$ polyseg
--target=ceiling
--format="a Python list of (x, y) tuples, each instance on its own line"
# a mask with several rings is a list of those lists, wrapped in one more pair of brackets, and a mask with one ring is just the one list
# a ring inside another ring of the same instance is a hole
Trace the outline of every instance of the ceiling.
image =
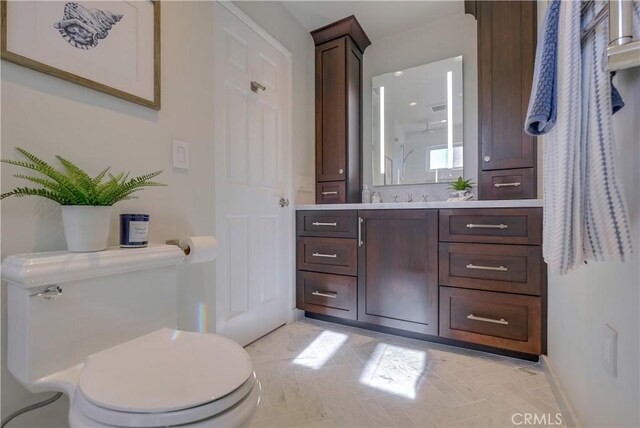
[(281, 2), (305, 28), (311, 31), (354, 14), (373, 43), (380, 40), (405, 31), (420, 27), (448, 16), (464, 13), (463, 0), (454, 1), (285, 1)]

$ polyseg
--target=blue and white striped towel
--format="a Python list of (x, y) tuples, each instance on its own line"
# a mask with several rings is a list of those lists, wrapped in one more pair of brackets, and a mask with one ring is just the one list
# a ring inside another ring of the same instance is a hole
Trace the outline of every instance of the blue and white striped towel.
[[(560, 0), (552, 0), (546, 12), (541, 33), (538, 41), (531, 96), (528, 107), (528, 112), (525, 121), (525, 133), (534, 136), (543, 135), (549, 132), (556, 123), (557, 113), (557, 97), (558, 29), (560, 5)], [(613, 84), (613, 75), (612, 73), (610, 85), (612, 112), (614, 114), (625, 106), (621, 96)]]
[(584, 242), (585, 260), (589, 260), (606, 262), (631, 260), (632, 250), (632, 242), (626, 204), (616, 172), (614, 157), (614, 135), (611, 114), (612, 109), (611, 86), (609, 74), (606, 68), (606, 50), (609, 40), (608, 20), (596, 27), (594, 35), (586, 40), (582, 48), (583, 62), (583, 90), (588, 97), (583, 107), (582, 121), (584, 131), (582, 137), (584, 148), (584, 173), (582, 178), (585, 186), (584, 207)]
[(533, 85), (528, 109), (528, 113), (525, 123), (525, 131), (532, 136), (546, 134), (555, 125), (557, 113), (557, 59), (558, 37), (558, 25), (560, 5), (560, 0), (553, 0), (547, 9), (544, 20), (543, 29), (539, 39), (536, 55)]
[(543, 254), (550, 270), (557, 273), (565, 273), (583, 261), (582, 228), (582, 209), (583, 193), (581, 177), (581, 120), (583, 103), (578, 101), (581, 97), (581, 79), (582, 61), (580, 45), (581, 30), (580, 25), (580, 1), (560, 2), (558, 30), (557, 75), (557, 123), (548, 133), (543, 143), (543, 197), (544, 201), (543, 242)]
[[(611, 112), (612, 108), (610, 75), (605, 67), (608, 32), (606, 21), (600, 25), (582, 47), (581, 40), (581, 3), (576, 1), (562, 1), (560, 7), (558, 25), (557, 70), (557, 113), (556, 124), (548, 133), (543, 143), (543, 178), (544, 198), (543, 253), (550, 270), (562, 274), (581, 265), (586, 261), (629, 261), (632, 254), (632, 244), (626, 206), (616, 175), (613, 151), (614, 147)], [(599, 0), (597, 7), (603, 6)]]

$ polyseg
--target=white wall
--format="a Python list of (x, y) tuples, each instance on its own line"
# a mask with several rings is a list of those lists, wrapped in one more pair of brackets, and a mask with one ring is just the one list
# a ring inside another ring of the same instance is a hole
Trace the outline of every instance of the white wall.
[[(629, 210), (635, 254), (634, 260), (628, 263), (595, 263), (583, 266), (566, 276), (550, 275), (548, 282), (548, 361), (556, 373), (576, 412), (580, 423), (586, 426), (607, 427), (640, 426), (640, 191), (640, 123), (637, 119), (640, 111), (640, 68), (619, 71), (614, 81), (627, 106), (613, 116), (617, 169), (624, 188)], [(601, 354), (604, 327), (607, 323), (618, 332), (618, 374), (615, 379), (604, 372)], [(538, 0), (538, 22), (541, 27), (547, 5), (547, 0)], [(538, 144), (541, 151), (544, 140)]]
[[(114, 207), (110, 244), (118, 244), (118, 213), (144, 211), (151, 215), (150, 242), (162, 243), (167, 239), (214, 233), (213, 156), (213, 41), (212, 37), (213, 7), (212, 2), (162, 2), (162, 110), (158, 112), (3, 61), (1, 65), (2, 81), (1, 89), (2, 157), (17, 158), (12, 147), (21, 146), (49, 160), (58, 153), (95, 172), (110, 164), (114, 169), (143, 173), (159, 169), (165, 170), (159, 179), (169, 187), (148, 189), (140, 193), (140, 200), (124, 202)], [(252, 5), (247, 3), (240, 6), (293, 52), (294, 109), (293, 142), (296, 173), (313, 177), (313, 44), (309, 35), (280, 4)], [(65, 246), (59, 206), (45, 201), (26, 198), (4, 200), (1, 207), (2, 256), (24, 252), (62, 250)], [(199, 325), (198, 310), (203, 303), (210, 320), (215, 320), (214, 263), (182, 267), (180, 272), (179, 323), (181, 328), (197, 330)], [(50, 394), (31, 395), (16, 382), (6, 368), (6, 307), (2, 306), (2, 416), (25, 405), (42, 399)], [(66, 426), (67, 401), (63, 400), (53, 405), (12, 421), (12, 427)], [(171, 141), (172, 137), (191, 143), (191, 169), (186, 172), (171, 169)], [(8, 191), (20, 182), (11, 176), (18, 170), (4, 165), (1, 172), (2, 191)], [(294, 202), (303, 203), (313, 201), (313, 193), (301, 193)]]
[[(640, 198), (640, 124), (638, 117), (640, 110), (640, 69), (621, 70), (614, 80), (626, 104), (622, 110), (614, 115), (617, 167), (624, 185), (625, 193), (629, 207), (635, 253), (635, 259), (628, 263), (595, 263), (584, 266), (565, 276), (549, 275), (548, 351), (549, 359), (578, 414), (581, 421), (585, 426), (602, 427), (640, 426)], [(610, 324), (618, 333), (618, 375), (614, 379), (606, 373), (602, 365), (601, 349), (605, 324)]]
[[(51, 161), (56, 153), (70, 158), (86, 169), (96, 172), (106, 166), (139, 174), (161, 169), (165, 172), (158, 179), (169, 186), (141, 191), (139, 200), (124, 202), (115, 206), (109, 244), (118, 245), (118, 213), (144, 211), (151, 215), (150, 241), (161, 242), (173, 238), (214, 233), (212, 178), (213, 148), (211, 119), (213, 102), (211, 98), (213, 57), (211, 32), (212, 4), (167, 2), (162, 5), (162, 108), (159, 112), (3, 61), (1, 94), (2, 112), (2, 157), (18, 158), (12, 147), (21, 146)], [(1, 218), (2, 238), (2, 256), (18, 253), (65, 249), (60, 210), (56, 204), (34, 199), (11, 199), (2, 202)], [(207, 293), (213, 294), (213, 263), (181, 267), (179, 304), (181, 328), (195, 328), (195, 309), (198, 302), (205, 301)], [(2, 386), (2, 411), (3, 415), (39, 398), (28, 393), (7, 373), (5, 361), (7, 343), (3, 341)], [(171, 138), (178, 138), (191, 144), (191, 169), (186, 172), (171, 170)], [(15, 167), (2, 166), (2, 190), (7, 191), (20, 183), (11, 176), (18, 171)], [(48, 418), (29, 415), (15, 421), (13, 426), (42, 426)], [(3, 339), (6, 338), (6, 308), (2, 307)], [(50, 409), (63, 417), (65, 412), (63, 403)]]
[[(461, 6), (460, 14), (442, 19), (419, 28), (404, 32), (382, 40), (377, 41), (366, 49), (363, 59), (363, 183), (372, 185), (372, 135), (371, 80), (373, 76), (440, 60), (463, 54), (464, 106), (463, 114), (464, 120), (464, 178), (472, 178), (477, 183), (477, 133), (478, 128), (477, 113), (478, 98), (477, 81), (477, 50), (476, 21), (473, 16), (463, 14)], [(390, 202), (392, 194), (399, 194), (399, 200), (405, 200), (408, 193), (412, 193), (415, 201), (423, 194), (429, 194), (431, 200), (447, 199), (449, 192), (446, 184), (431, 184), (422, 186), (378, 187), (374, 189), (380, 191), (384, 202)]]
[[(293, 118), (292, 130), (294, 189), (296, 189), (304, 177), (315, 187), (315, 48), (311, 35), (280, 2), (266, 1), (235, 1), (236, 5), (264, 29), (292, 52), (293, 82)], [(297, 192), (295, 199), (295, 204), (310, 204), (315, 203), (314, 191), (310, 192)]]

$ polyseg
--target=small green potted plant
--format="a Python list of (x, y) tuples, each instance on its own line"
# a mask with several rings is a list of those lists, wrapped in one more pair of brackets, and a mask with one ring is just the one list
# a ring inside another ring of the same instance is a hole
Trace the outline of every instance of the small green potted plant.
[(92, 177), (72, 162), (60, 156), (56, 156), (63, 168), (59, 170), (22, 148), (15, 148), (27, 161), (2, 159), (1, 162), (37, 172), (40, 176), (17, 174), (13, 176), (39, 185), (39, 188), (25, 187), (18, 187), (9, 192), (0, 195), (0, 199), (11, 197), (39, 196), (61, 204), (65, 236), (69, 252), (92, 252), (106, 249), (108, 240), (112, 207), (117, 202), (137, 198), (132, 194), (146, 187), (165, 185), (151, 180), (163, 171), (158, 171), (129, 179), (129, 173), (110, 174), (110, 167), (104, 169), (96, 176)]
[(471, 179), (464, 180), (463, 177), (458, 177), (458, 179), (450, 184), (450, 188), (452, 192), (448, 201), (454, 202), (457, 201), (464, 201), (473, 199), (473, 194), (471, 190), (474, 184)]

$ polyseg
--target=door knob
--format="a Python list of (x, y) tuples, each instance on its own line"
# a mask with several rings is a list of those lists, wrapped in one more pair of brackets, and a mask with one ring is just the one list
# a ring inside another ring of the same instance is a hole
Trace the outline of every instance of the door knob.
[(258, 93), (259, 90), (265, 91), (266, 89), (267, 88), (263, 85), (255, 81), (252, 81), (251, 84), (251, 89), (254, 93)]
[(285, 207), (289, 206), (289, 200), (286, 198), (280, 198), (279, 203), (280, 207)]

